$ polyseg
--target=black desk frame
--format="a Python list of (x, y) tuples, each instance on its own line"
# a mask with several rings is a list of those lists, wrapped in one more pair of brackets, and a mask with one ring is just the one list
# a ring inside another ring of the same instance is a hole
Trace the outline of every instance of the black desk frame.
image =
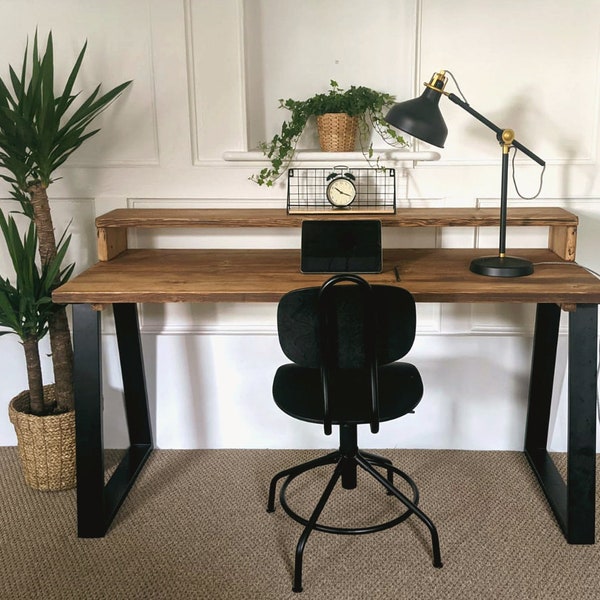
[(106, 485), (103, 436), (103, 423), (101, 321), (100, 313), (87, 304), (73, 304), (74, 386), (76, 410), (76, 443), (78, 536), (86, 538), (103, 537), (150, 454), (153, 447), (137, 309), (135, 304), (113, 304), (113, 310), (123, 382), (126, 418), (130, 445), (122, 459)]
[(568, 542), (572, 544), (593, 544), (595, 540), (595, 472), (596, 455), (597, 339), (598, 310), (596, 304), (578, 304), (575, 311), (569, 313), (568, 363), (568, 408), (567, 479), (565, 483), (547, 451), (547, 447), (560, 315), (560, 307), (554, 304), (538, 304), (536, 317), (525, 442), (525, 454), (536, 475)]
[[(525, 453), (553, 510), (567, 541), (572, 544), (593, 544), (595, 529), (596, 396), (596, 377), (598, 320), (596, 304), (578, 304), (575, 311), (569, 313), (568, 448), (567, 481), (563, 481), (547, 451), (553, 385), (561, 308), (554, 304), (537, 304), (525, 442)], [(77, 505), (79, 537), (103, 537), (153, 448), (145, 381), (136, 304), (112, 304), (113, 308), (123, 381), (127, 423), (130, 440), (130, 447), (108, 483), (104, 484), (104, 453), (102, 429), (101, 332), (100, 313), (87, 304), (73, 304), (73, 327), (75, 354), (75, 387), (77, 442)]]

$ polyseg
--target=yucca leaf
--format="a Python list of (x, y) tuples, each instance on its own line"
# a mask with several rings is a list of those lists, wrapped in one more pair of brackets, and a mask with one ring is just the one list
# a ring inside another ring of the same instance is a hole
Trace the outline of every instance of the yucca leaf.
[[(22, 214), (32, 220), (34, 219), (33, 207), (30, 201), (30, 196), (21, 190), (18, 186), (13, 183), (12, 188), (10, 193), (13, 200), (17, 201), (21, 205)], [(16, 210), (11, 212), (17, 212)]]
[(96, 129), (84, 134), (73, 135), (66, 139), (60, 147), (56, 149), (56, 153), (51, 156), (52, 160), (52, 170), (54, 170), (64, 162), (75, 150), (81, 146), (83, 142), (100, 131), (100, 129)]
[(68, 78), (62, 93), (58, 100), (56, 110), (56, 111), (60, 118), (65, 113), (67, 109), (78, 94), (72, 95), (73, 86), (78, 75), (87, 47), (87, 40), (79, 54)]
[(23, 146), (30, 142), (35, 138), (36, 131), (34, 125), (31, 120), (20, 114), (19, 112), (6, 107), (0, 107), (0, 112), (3, 116), (13, 127), (13, 132), (17, 139), (22, 140)]
[(17, 184), (16, 179), (9, 177), (11, 176), (4, 175), (0, 175), (0, 179), (1, 178), (8, 182), (12, 184)]
[[(35, 113), (40, 101), (41, 91), (41, 67), (38, 46), (37, 30), (34, 39), (34, 45), (32, 53), (32, 58), (31, 75), (29, 83), (20, 103), (22, 110), (21, 114), (25, 118), (34, 121), (35, 117)], [(24, 86), (25, 81), (24, 77), (22, 82)]]
[(43, 140), (49, 148), (55, 131), (55, 117), (54, 80), (54, 64), (52, 36), (50, 32), (48, 39), (44, 56), (41, 64), (42, 92), (39, 115), (38, 126), (38, 130), (43, 137)]
[(91, 111), (90, 107), (92, 106), (94, 102), (100, 91), (101, 86), (99, 84), (90, 95), (82, 103), (70, 117), (67, 121), (62, 128), (67, 130), (73, 127), (81, 120), (87, 118)]
[(102, 96), (96, 99), (101, 86), (97, 86), (93, 93), (88, 97), (66, 123), (63, 129), (71, 129), (80, 125), (84, 122), (89, 123), (105, 110), (133, 81), (127, 81), (117, 86)]
[(119, 85), (114, 88), (105, 94), (94, 103), (93, 110), (94, 118), (100, 114), (109, 107), (112, 102), (132, 83), (132, 79)]
[(61, 271), (60, 276), (60, 285), (62, 285), (68, 281), (71, 277), (74, 271), (75, 267), (75, 263), (71, 263)]
[(46, 265), (47, 271), (45, 275), (51, 286), (54, 282), (58, 282), (60, 279), (61, 265), (67, 251), (71, 238), (70, 234), (59, 246), (58, 248), (56, 257)]
[[(22, 82), (25, 79), (20, 80), (11, 66), (9, 66), (9, 73), (11, 80), (12, 85), (16, 98), (16, 104), (19, 104), (22, 100), (24, 94), (24, 90)], [(8, 95), (12, 98), (10, 94)]]
[(7, 87), (2, 79), (0, 79), (0, 99), (3, 105), (7, 106), (12, 105), (14, 109), (16, 103)]
[[(6, 293), (0, 291), (0, 324), (1, 326), (10, 328), (15, 333), (20, 334), (20, 325), (18, 317), (18, 312), (10, 301)], [(6, 334), (11, 332), (2, 332)]]

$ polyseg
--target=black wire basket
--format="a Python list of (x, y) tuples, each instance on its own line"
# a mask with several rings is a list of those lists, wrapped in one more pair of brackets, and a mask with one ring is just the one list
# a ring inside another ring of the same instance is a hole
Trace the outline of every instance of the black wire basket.
[[(374, 214), (379, 213), (394, 214), (396, 210), (396, 187), (395, 168), (349, 168), (341, 164), (332, 168), (292, 168), (288, 170), (287, 205), (287, 214), (326, 214), (337, 213), (341, 215), (356, 214)], [(355, 196), (351, 203), (345, 206), (334, 205), (328, 198), (328, 188), (334, 180), (349, 179), (355, 189)]]

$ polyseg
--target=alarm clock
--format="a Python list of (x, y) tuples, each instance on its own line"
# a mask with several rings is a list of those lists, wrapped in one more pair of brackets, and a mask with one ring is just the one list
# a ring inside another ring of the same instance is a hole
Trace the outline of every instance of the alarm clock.
[(355, 176), (348, 172), (344, 173), (334, 173), (329, 174), (327, 178), (329, 182), (326, 189), (326, 198), (333, 207), (338, 208), (345, 208), (350, 206), (357, 196), (357, 189), (355, 183)]

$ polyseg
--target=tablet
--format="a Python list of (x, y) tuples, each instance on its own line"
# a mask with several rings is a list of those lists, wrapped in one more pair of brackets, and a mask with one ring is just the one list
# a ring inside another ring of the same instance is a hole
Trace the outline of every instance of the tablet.
[(301, 253), (301, 273), (378, 273), (382, 271), (381, 221), (375, 220), (352, 219), (346, 220), (337, 219), (333, 220), (307, 220), (302, 222)]

